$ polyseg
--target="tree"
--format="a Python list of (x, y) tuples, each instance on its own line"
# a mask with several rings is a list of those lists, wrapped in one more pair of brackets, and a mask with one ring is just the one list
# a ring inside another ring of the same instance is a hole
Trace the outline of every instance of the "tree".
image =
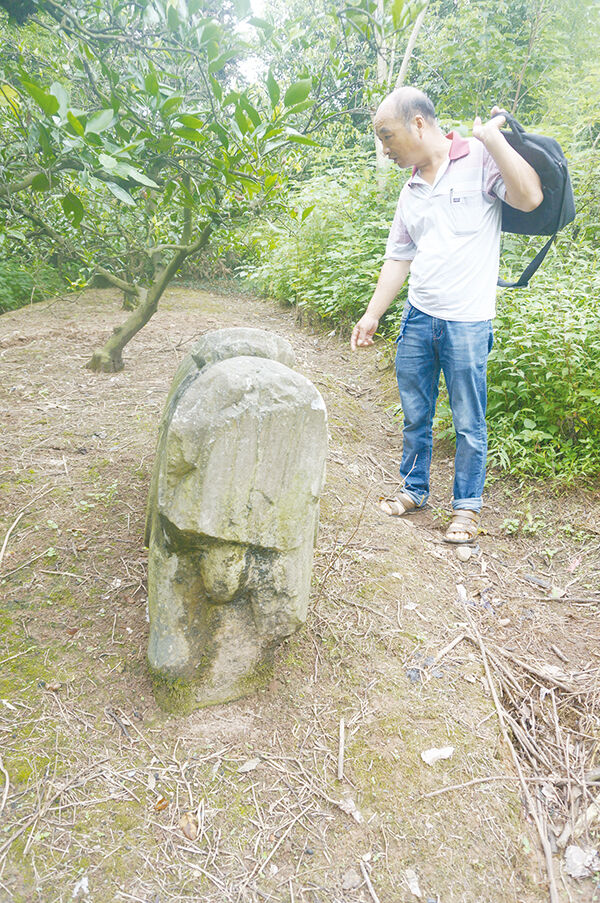
[(270, 23), (252, 18), (248, 1), (241, 0), (220, 14), (223, 22), (210, 15), (211, 4), (198, 0), (155, 0), (142, 4), (113, 0), (74, 0), (67, 4), (38, 0), (36, 26), (52, 34), (58, 70), (40, 55), (24, 53), (10, 27), (0, 55), (0, 127), (2, 131), (0, 206), (6, 232), (27, 220), (37, 241), (47, 241), (81, 268), (86, 279), (98, 275), (122, 290), (132, 312), (88, 363), (89, 369), (111, 371), (123, 368), (122, 349), (156, 311), (162, 293), (186, 259), (206, 247), (214, 230), (273, 203), (280, 180), (277, 153), (291, 143), (313, 143), (292, 125), (298, 114), (310, 106), (311, 78), (303, 79), (283, 90), (270, 73), (263, 86), (247, 86), (240, 78), (234, 66), (252, 46), (231, 23), (244, 21), (258, 43), (270, 40)]

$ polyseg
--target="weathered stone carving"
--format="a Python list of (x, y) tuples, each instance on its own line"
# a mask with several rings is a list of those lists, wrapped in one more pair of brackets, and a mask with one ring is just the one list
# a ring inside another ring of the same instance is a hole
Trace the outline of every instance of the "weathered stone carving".
[(237, 698), (263, 684), (270, 675), (272, 654), (277, 644), (306, 621), (314, 543), (327, 442), (326, 411), (322, 398), (311, 382), (290, 368), (294, 356), (290, 344), (271, 333), (248, 329), (226, 329), (205, 335), (183, 361), (174, 378), (162, 420), (148, 509), (146, 540), (149, 547), (149, 605), (150, 623), (149, 660), (157, 702), (170, 711), (184, 711)]

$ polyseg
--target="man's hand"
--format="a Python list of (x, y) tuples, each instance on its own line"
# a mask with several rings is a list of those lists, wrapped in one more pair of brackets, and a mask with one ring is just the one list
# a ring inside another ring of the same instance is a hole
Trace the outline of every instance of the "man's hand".
[(351, 348), (353, 351), (360, 347), (366, 347), (374, 344), (373, 337), (379, 325), (379, 320), (366, 312), (355, 326), (352, 333), (351, 340)]
[(486, 147), (489, 140), (493, 141), (497, 137), (499, 129), (506, 123), (506, 118), (501, 112), (499, 106), (493, 106), (491, 113), (491, 118), (487, 123), (483, 124), (481, 119), (478, 115), (474, 120), (472, 132), (473, 136), (482, 142)]
[(475, 118), (473, 126), (473, 136), (482, 142), (498, 167), (506, 189), (504, 200), (511, 206), (527, 213), (537, 208), (544, 201), (540, 177), (530, 164), (513, 149), (500, 130), (506, 119), (498, 106), (494, 106), (491, 112), (492, 118), (484, 125), (479, 117)]

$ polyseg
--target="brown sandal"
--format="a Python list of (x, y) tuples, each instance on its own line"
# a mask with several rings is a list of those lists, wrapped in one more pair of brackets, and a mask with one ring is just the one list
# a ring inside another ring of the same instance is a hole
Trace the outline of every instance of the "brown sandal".
[[(389, 498), (380, 497), (379, 504), (380, 509), (390, 516), (398, 517), (413, 513), (418, 507), (415, 501), (405, 493), (400, 493), (397, 497)], [(388, 511), (383, 507), (384, 503), (389, 509)]]
[[(451, 521), (445, 533), (444, 541), (451, 544), (466, 544), (473, 543), (477, 536), (479, 527), (480, 517), (479, 513), (466, 509), (456, 509), (453, 514)], [(467, 534), (468, 538), (459, 540), (451, 537), (459, 533), (463, 533)]]

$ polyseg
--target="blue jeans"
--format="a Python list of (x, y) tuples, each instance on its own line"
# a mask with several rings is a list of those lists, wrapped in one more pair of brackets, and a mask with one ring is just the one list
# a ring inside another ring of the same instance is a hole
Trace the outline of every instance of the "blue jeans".
[(429, 494), (429, 476), (433, 442), (432, 427), (439, 387), (440, 371), (445, 377), (456, 436), (455, 473), (453, 492), (453, 509), (481, 510), (487, 449), (487, 430), (485, 418), (487, 397), (487, 359), (493, 343), (492, 320), (473, 322), (444, 321), (423, 313), (407, 303), (402, 318), (400, 334), (397, 340), (396, 371), (404, 419), (403, 450), (400, 475), (404, 482), (404, 491), (420, 506), (424, 506)]

